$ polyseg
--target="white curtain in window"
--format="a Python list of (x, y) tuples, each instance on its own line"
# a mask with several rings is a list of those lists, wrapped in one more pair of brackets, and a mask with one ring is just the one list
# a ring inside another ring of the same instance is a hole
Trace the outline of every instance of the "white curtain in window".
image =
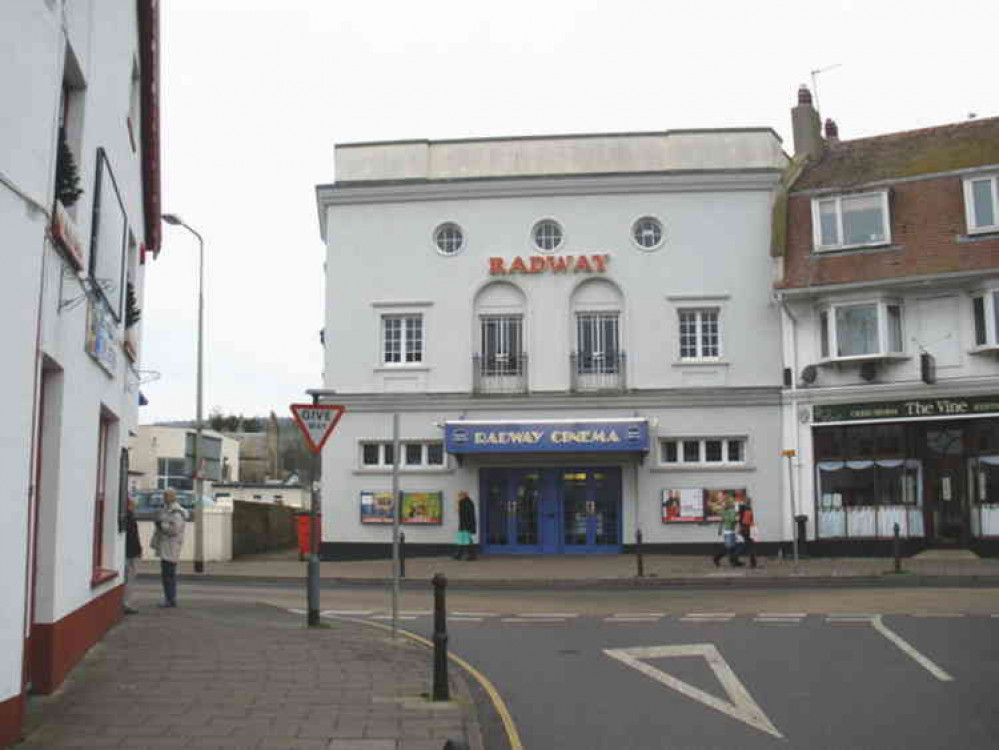
[(978, 459), (980, 463), (991, 465), (999, 465), (999, 456), (979, 456)]
[(859, 506), (857, 507), (851, 507), (846, 509), (847, 521), (850, 537), (874, 537), (876, 533), (876, 511), (874, 506)]
[(841, 537), (846, 536), (846, 520), (845, 511), (841, 509), (821, 509), (818, 514), (818, 535), (820, 538)]
[(984, 537), (995, 536), (999, 536), (999, 504), (985, 504), (980, 506), (981, 523), (980, 536)]
[(878, 353), (878, 313), (876, 305), (838, 307), (835, 312), (838, 356), (855, 356)]

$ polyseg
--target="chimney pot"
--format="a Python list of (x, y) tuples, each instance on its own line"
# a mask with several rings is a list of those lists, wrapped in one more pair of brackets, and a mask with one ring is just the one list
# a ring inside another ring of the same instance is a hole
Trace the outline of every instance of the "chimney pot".
[(825, 135), (828, 141), (839, 141), (838, 127), (835, 121), (828, 117), (825, 122)]
[(813, 104), (811, 92), (805, 84), (800, 84), (798, 91), (798, 105), (809, 105)]

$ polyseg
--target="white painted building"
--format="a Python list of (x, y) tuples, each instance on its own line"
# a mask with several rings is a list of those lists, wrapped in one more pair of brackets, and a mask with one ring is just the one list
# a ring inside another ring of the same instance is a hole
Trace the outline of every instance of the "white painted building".
[(627, 134), (353, 144), (336, 147), (335, 183), (317, 186), (320, 229), (327, 246), (327, 286), (325, 388), (315, 392), (324, 403), (343, 403), (348, 410), (323, 452), (323, 555), (385, 554), (390, 538), (393, 414), (400, 414), (402, 515), (409, 546), (431, 552), (451, 544), (457, 528), (456, 496), (464, 488), (476, 499), (480, 544), (489, 553), (592, 553), (621, 551), (641, 529), (645, 543), (661, 549), (704, 548), (717, 542), (715, 518), (723, 497), (754, 496), (763, 541), (789, 538), (791, 522), (782, 516), (779, 479), (781, 354), (778, 311), (771, 297), (770, 229), (773, 193), (787, 161), (778, 138), (769, 128)]
[[(52, 693), (86, 652), (120, 616), (125, 544), (120, 530), (127, 465), (124, 452), (127, 437), (137, 424), (141, 322), (126, 328), (130, 307), (141, 307), (145, 265), (159, 249), (158, 54), (158, 3), (154, 0), (108, 2), (92, 0), (42, 0), (0, 3), (0, 230), (7, 262), (0, 278), (0, 292), (7, 314), (0, 325), (5, 361), (0, 380), (0, 502), (4, 520), (0, 532), (0, 566), (6, 603), (0, 610), (0, 746), (19, 737), (26, 693)], [(72, 156), (78, 177), (75, 185), (65, 159), (59, 160), (60, 143)]]
[[(193, 491), (193, 454), (196, 432), (195, 428), (160, 425), (140, 425), (131, 447), (131, 471), (133, 478), (132, 489), (145, 490), (172, 488), (176, 490)], [(212, 487), (220, 482), (239, 482), (240, 441), (213, 430), (203, 430), (201, 455), (203, 460), (202, 474), (206, 484), (204, 494), (209, 497), (213, 496)]]

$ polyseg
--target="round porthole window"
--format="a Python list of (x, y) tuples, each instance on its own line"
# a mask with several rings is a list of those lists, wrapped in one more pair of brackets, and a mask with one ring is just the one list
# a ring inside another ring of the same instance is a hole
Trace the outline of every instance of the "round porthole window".
[(535, 247), (544, 252), (552, 252), (561, 246), (563, 239), (563, 231), (561, 225), (556, 221), (552, 219), (544, 219), (537, 222), (532, 229), (532, 235)]
[(638, 219), (634, 224), (632, 228), (632, 238), (638, 247), (644, 250), (653, 250), (659, 248), (663, 243), (665, 236), (663, 225), (656, 217), (646, 216)]
[(434, 232), (434, 242), (437, 249), (442, 255), (448, 256), (455, 255), (463, 249), (464, 245), (464, 236), (461, 227), (452, 222), (447, 222), (439, 225)]

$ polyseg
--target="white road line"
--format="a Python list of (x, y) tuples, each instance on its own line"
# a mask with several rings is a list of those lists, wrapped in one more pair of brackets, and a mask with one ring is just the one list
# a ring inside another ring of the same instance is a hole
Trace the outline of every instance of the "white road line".
[(514, 616), (521, 618), (536, 618), (547, 619), (560, 618), (562, 619), (575, 618), (579, 617), (578, 613), (518, 613)]
[(756, 617), (763, 618), (803, 618), (807, 617), (807, 613), (759, 613)]
[(940, 681), (954, 681), (953, 677), (939, 667), (909, 644), (903, 639), (884, 625), (881, 614), (873, 619), (872, 623), (875, 629), (883, 635), (932, 674)]
[(730, 612), (691, 612), (684, 615), (686, 617), (720, 618), (731, 618), (736, 616), (736, 613)]
[(828, 613), (826, 618), (863, 618), (872, 619), (878, 615), (870, 613)]
[(324, 610), (320, 613), (324, 616), (370, 616), (374, 614), (374, 610)]
[(826, 617), (826, 623), (869, 623), (873, 622), (874, 617), (849, 617), (844, 616), (840, 617)]
[(552, 618), (548, 619), (537, 617), (526, 618), (514, 617), (507, 618), (501, 618), (500, 622), (513, 623), (563, 623), (567, 621), (563, 618)]
[[(393, 616), (389, 615), (375, 615), (370, 619), (381, 620), (391, 620)], [(407, 616), (400, 615), (397, 619), (400, 620), (406, 620), (408, 621), (417, 619), (417, 617), (409, 615)]]
[(774, 624), (792, 624), (796, 625), (801, 623), (801, 619), (797, 618), (779, 617), (757, 617), (752, 621), (756, 622)]
[(616, 613), (610, 616), (616, 618), (631, 618), (635, 617), (646, 618), (660, 618), (665, 616), (665, 613), (661, 612), (627, 612), (625, 613)]
[(448, 616), (448, 622), (483, 622), (483, 618), (472, 617)]
[(416, 617), (433, 615), (433, 610), (419, 610), (415, 611), (400, 611), (401, 615)]
[(688, 623), (726, 623), (730, 622), (732, 618), (715, 618), (693, 617), (681, 617), (678, 621)]
[(628, 617), (617, 616), (613, 617), (604, 618), (604, 622), (615, 623), (646, 622), (644, 623), (653, 622), (659, 622), (661, 618), (657, 617)]
[(912, 613), (910, 616), (920, 618), (964, 618), (966, 615), (962, 613)]
[(497, 613), (481, 612), (456, 612), (458, 611), (452, 613), (452, 616), (461, 617), (473, 617), (482, 618), (493, 617), (497, 615)]
[[(754, 700), (714, 644), (690, 644), (653, 647), (644, 647), (604, 650), (605, 654), (657, 681), (728, 716), (778, 738), (784, 738)], [(644, 659), (699, 656), (704, 658), (724, 688), (729, 700), (725, 701), (648, 664)]]

